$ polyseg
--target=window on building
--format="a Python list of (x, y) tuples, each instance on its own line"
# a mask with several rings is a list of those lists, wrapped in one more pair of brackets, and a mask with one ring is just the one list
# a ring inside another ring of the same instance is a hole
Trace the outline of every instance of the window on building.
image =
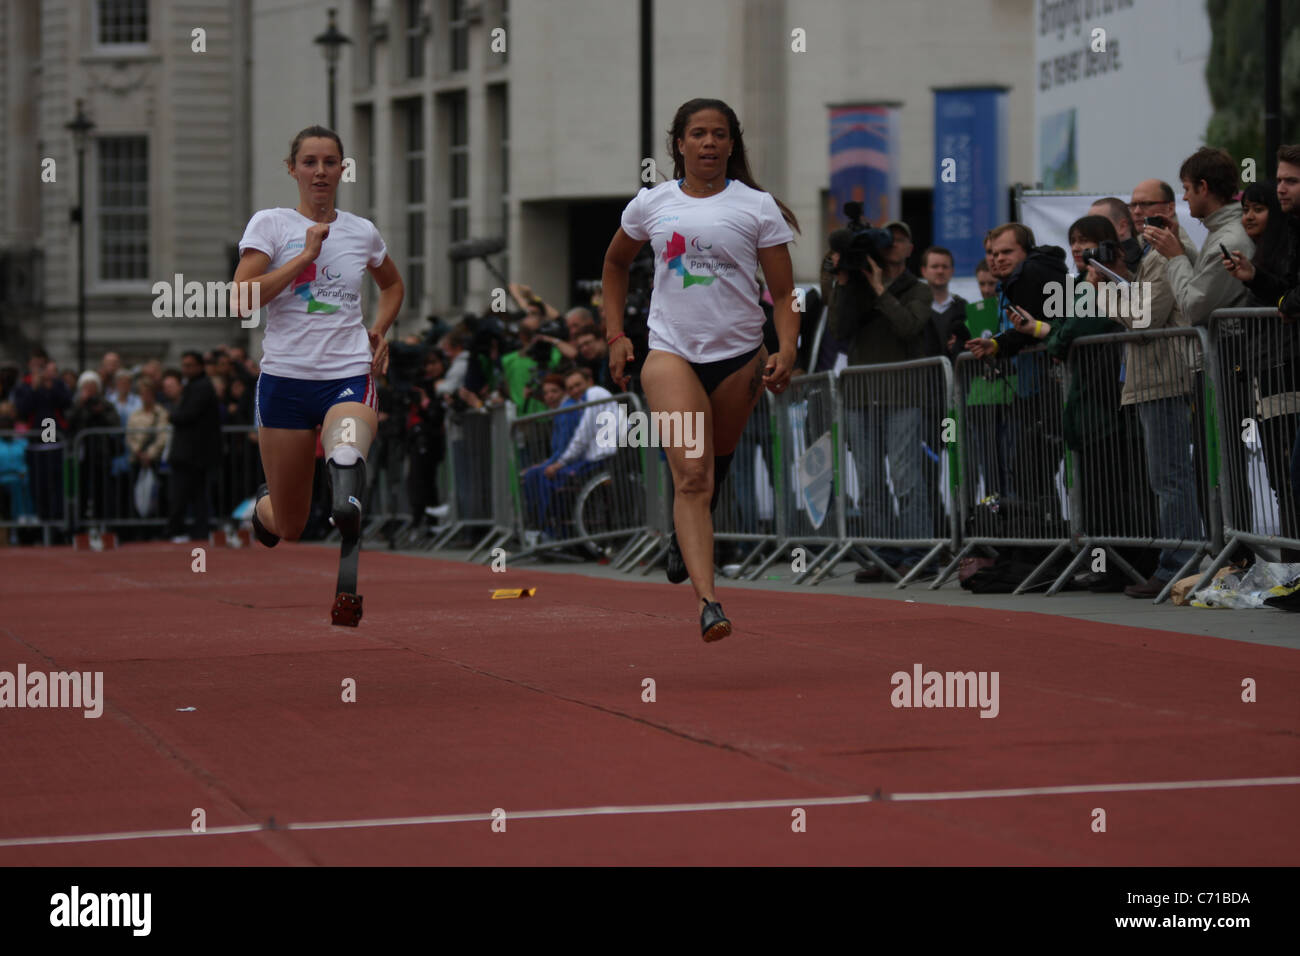
[(403, 107), (404, 119), (403, 153), (405, 168), (405, 192), (404, 199), (407, 239), (407, 254), (404, 280), (407, 292), (406, 307), (413, 312), (419, 310), (425, 288), (425, 223), (426, 211), (425, 160), (423, 100), (415, 99), (406, 102)]
[[(467, 94), (463, 91), (445, 95), (448, 142), (448, 160), (450, 171), (449, 211), (450, 227), (449, 241), (454, 243), (469, 238), (469, 142)], [(463, 261), (452, 264), (451, 285), (451, 303), (458, 307), (462, 305), (468, 293), (468, 263)]]
[(105, 282), (146, 280), (149, 272), (149, 231), (147, 137), (100, 137), (95, 142), (97, 153), (97, 205), (96, 214), (98, 261), (97, 277)]
[(423, 20), (423, 0), (406, 0), (404, 14), (407, 74), (408, 78), (419, 78), (424, 76), (424, 54), (425, 32)]
[(364, 65), (365, 88), (369, 88), (374, 86), (376, 82), (376, 66), (377, 62), (380, 32), (376, 30), (374, 20), (374, 0), (364, 0), (359, 22), (365, 26), (364, 39), (365, 56)]
[(356, 121), (356, 134), (361, 145), (361, 154), (358, 158), (356, 174), (365, 198), (363, 206), (367, 218), (374, 220), (376, 195), (375, 181), (374, 128), (374, 111), (372, 106), (367, 104), (354, 107), (354, 114)]
[(148, 43), (148, 12), (149, 0), (97, 0), (97, 42), (102, 46), (144, 45)]
[(469, 25), (466, 7), (466, 0), (448, 0), (448, 37), (450, 45), (449, 53), (450, 71), (455, 72), (467, 70), (469, 63)]

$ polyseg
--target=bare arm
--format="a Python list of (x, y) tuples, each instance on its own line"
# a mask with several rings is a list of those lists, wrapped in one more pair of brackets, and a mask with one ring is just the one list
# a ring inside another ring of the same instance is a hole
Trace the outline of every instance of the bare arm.
[(609, 355), (612, 378), (620, 388), (626, 388), (628, 377), (624, 372), (626, 365), (634, 356), (632, 345), (624, 333), (624, 321), (630, 265), (645, 242), (628, 236), (620, 226), (607, 250), (602, 275), (602, 307), (607, 341), (613, 341), (609, 348)]
[(377, 267), (367, 268), (380, 290), (380, 298), (376, 320), (372, 326), (372, 330), (381, 336), (385, 335), (395, 320), (404, 299), (404, 284), (397, 268), (390, 255)]
[(796, 360), (800, 322), (798, 313), (794, 310), (792, 266), (787, 244), (758, 249), (758, 259), (772, 296), (774, 308), (774, 320), (779, 342), (779, 354), (768, 357), (763, 376), (765, 385), (771, 390), (779, 392), (787, 387)]
[(788, 351), (793, 355), (797, 350), (800, 327), (799, 314), (794, 310), (793, 291), (793, 269), (787, 244), (758, 249), (758, 259), (774, 303), (774, 319), (781, 351)]
[(623, 327), (630, 267), (645, 241), (632, 239), (619, 227), (607, 250), (602, 275), (602, 308), (607, 340), (623, 332)]
[(240, 319), (250, 317), (254, 311), (253, 304), (264, 305), (268, 303), (284, 290), (294, 278), (313, 260), (303, 252), (275, 270), (268, 272), (270, 257), (265, 253), (255, 249), (248, 249), (243, 253), (233, 279), (234, 283), (231, 294), (230, 313)]
[(559, 351), (567, 360), (572, 361), (576, 360), (578, 356), (578, 349), (570, 342), (556, 338), (552, 336), (540, 335), (539, 339), (551, 345)]
[(404, 297), (404, 286), (398, 270), (390, 255), (377, 267), (367, 267), (381, 290), (377, 316), (368, 334), (372, 350), (372, 369), (377, 374), (386, 373), (388, 364), (388, 347), (385, 336), (396, 318)]

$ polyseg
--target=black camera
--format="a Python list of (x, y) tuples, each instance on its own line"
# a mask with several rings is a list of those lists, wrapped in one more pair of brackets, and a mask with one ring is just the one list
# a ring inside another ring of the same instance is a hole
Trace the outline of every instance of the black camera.
[(893, 235), (890, 230), (871, 227), (862, 219), (862, 203), (849, 202), (844, 204), (843, 213), (850, 223), (847, 228), (834, 230), (829, 237), (829, 243), (832, 251), (839, 254), (838, 264), (832, 269), (836, 272), (856, 273), (866, 268), (866, 261), (869, 256), (883, 270), (886, 266), (885, 252), (894, 245)]
[(1111, 240), (1104, 240), (1096, 248), (1086, 249), (1081, 252), (1080, 256), (1085, 265), (1091, 261), (1095, 261), (1104, 266), (1109, 267), (1124, 259), (1123, 250), (1118, 242)]
[(466, 317), (466, 322), (471, 327), (472, 335), (469, 350), (472, 356), (488, 356), (495, 345), (499, 356), (508, 350), (508, 337), (502, 323), (494, 314), (489, 313), (479, 318)]

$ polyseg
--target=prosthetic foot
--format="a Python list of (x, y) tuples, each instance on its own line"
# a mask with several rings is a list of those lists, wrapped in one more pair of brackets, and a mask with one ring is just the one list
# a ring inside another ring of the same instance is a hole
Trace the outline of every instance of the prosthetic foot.
[(341, 465), (331, 459), (327, 464), (332, 491), (332, 521), (342, 536), (339, 570), (336, 589), (336, 596), (331, 616), (333, 625), (357, 627), (362, 616), (362, 597), (356, 593), (357, 587), (361, 525), (361, 501), (365, 487), (365, 461), (359, 458), (351, 465)]

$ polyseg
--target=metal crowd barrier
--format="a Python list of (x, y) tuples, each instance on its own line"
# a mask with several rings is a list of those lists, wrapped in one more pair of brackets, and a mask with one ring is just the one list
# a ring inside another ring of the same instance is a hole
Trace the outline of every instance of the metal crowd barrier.
[(1223, 425), (1218, 434), (1218, 462), (1222, 491), (1223, 547), (1197, 584), (1202, 586), (1242, 548), (1249, 548), (1267, 560), (1300, 561), (1300, 506), (1291, 482), (1291, 463), (1300, 435), (1300, 327), (1295, 320), (1281, 318), (1274, 309), (1234, 309), (1213, 312), (1208, 332), (1217, 361), (1211, 364), (1217, 374), (1216, 388), (1218, 419)]
[[(847, 558), (896, 578), (887, 549), (908, 549), (916, 565), (896, 583), (904, 587), (948, 548), (956, 555), (929, 586), (939, 588), (972, 551), (1024, 546), (1050, 551), (1015, 591), (1028, 590), (1064, 552), (1074, 556), (1046, 593), (1055, 594), (1099, 550), (1133, 581), (1145, 581), (1155, 561), (1166, 584), (1157, 603), (1208, 554), (1214, 556), (1198, 587), (1243, 548), (1271, 559), (1300, 557), (1300, 511), (1289, 475), (1300, 426), (1300, 327), (1268, 309), (1217, 311), (1207, 329), (1146, 330), (1080, 338), (1063, 366), (1038, 348), (1009, 359), (935, 358), (802, 376), (780, 397), (767, 393), (746, 426), (715, 514), (715, 538), (754, 545), (739, 574), (754, 579), (794, 547), (808, 548), (796, 582), (817, 584)], [(442, 467), (449, 520), (429, 546), (442, 548), (466, 530), (479, 538), (470, 559), (490, 560), (492, 548), (519, 541), (514, 558), (582, 552), (625, 571), (654, 568), (672, 527), (671, 478), (658, 447), (625, 447), (569, 470), (560, 482), (540, 482), (533, 466), (550, 459), (556, 419), (595, 410), (646, 412), (641, 398), (622, 396), (515, 419), (508, 403), (452, 417)], [(71, 440), (43, 444), (35, 433), (0, 432), (0, 531), (16, 539), (37, 528), (46, 543), (86, 527), (121, 528), (159, 526), (167, 520), (167, 470), (159, 468), (158, 497), (142, 515), (134, 499), (140, 467), (127, 452), (125, 428), (83, 430)], [(223, 460), (210, 479), (211, 516), (219, 526), (263, 479), (253, 427), (223, 427)], [(369, 511), (385, 519), (402, 517), (402, 494), (375, 487)], [(403, 453), (388, 454), (389, 487), (399, 487), (407, 466)]]
[(772, 478), (773, 518), (777, 539), (768, 556), (749, 575), (756, 580), (777, 558), (790, 558), (796, 583), (803, 583), (821, 569), (831, 570), (836, 562), (825, 561), (844, 536), (844, 501), (841, 471), (843, 452), (841, 409), (837, 395), (837, 381), (833, 373), (825, 372), (793, 378), (788, 388), (773, 401), (771, 454), (769, 468)]
[[(942, 515), (944, 420), (952, 387), (952, 368), (947, 358), (942, 356), (902, 362), (844, 368), (831, 392), (840, 398), (833, 406), (841, 424), (836, 461), (846, 462), (846, 479), (841, 485), (839, 509), (843, 528), (834, 551), (823, 552), (809, 583), (817, 583), (845, 557), (851, 557), (864, 567), (875, 566), (902, 588), (920, 576), (945, 549), (956, 550), (956, 515)], [(901, 578), (892, 566), (902, 563), (912, 565)], [(854, 495), (847, 494), (849, 479), (855, 483)]]
[(1063, 434), (1071, 452), (1070, 523), (1075, 556), (1048, 591), (1049, 596), (1061, 590), (1084, 562), (1101, 573), (1111, 561), (1135, 583), (1143, 583), (1154, 574), (1167, 582), (1155, 602), (1165, 601), (1175, 583), (1199, 565), (1201, 558), (1212, 550), (1217, 524), (1212, 507), (1204, 517), (1197, 505), (1196, 457), (1192, 423), (1205, 421), (1205, 392), (1193, 375), (1210, 353), (1204, 329), (1169, 328), (1081, 337), (1073, 342), (1068, 360), (1068, 390), (1063, 416)]
[[(629, 552), (641, 546), (646, 529), (648, 460), (657, 450), (643, 445), (650, 441), (651, 425), (643, 418), (639, 433), (631, 431), (646, 411), (638, 395), (624, 394), (525, 416), (507, 423), (503, 432), (509, 445), (494, 456), (493, 471), (509, 482), (510, 499), (500, 501), (501, 514), (512, 514), (512, 526), (498, 525), (502, 533), (493, 548), (515, 537), (524, 546), (511, 557), (515, 561), (542, 553), (569, 554), (579, 545), (588, 557), (621, 563)], [(546, 463), (565, 451), (557, 446), (561, 429), (566, 421), (577, 432), (587, 420), (595, 429), (596, 454), (569, 463), (552, 477), (545, 476)]]
[[(486, 535), (481, 544), (497, 536), (490, 467), (493, 457), (493, 409), (487, 407), (449, 413), (447, 420), (447, 446), (445, 459), (449, 464), (447, 487), (448, 523), (431, 545), (433, 551), (445, 547), (464, 532), (478, 529)], [(504, 415), (504, 407), (498, 406), (497, 416)]]
[(0, 432), (0, 537), (5, 545), (12, 541), (20, 541), (39, 531), (43, 545), (53, 545), (56, 535), (65, 532), (67, 528), (65, 484), (66, 440), (47, 443), (41, 441), (41, 431), (37, 429), (23, 432), (8, 430)]
[[(67, 461), (67, 488), (68, 528), (72, 533), (82, 528), (127, 529), (166, 525), (170, 503), (170, 468), (164, 461), (151, 464), (155, 477), (155, 492), (141, 511), (135, 490), (143, 468), (128, 448), (128, 436), (143, 440), (143, 447), (155, 447), (168, 436), (169, 429), (130, 429), (115, 427), (83, 429), (74, 435)], [(255, 426), (223, 426), (221, 430), (221, 463), (208, 473), (207, 492), (210, 524), (216, 527), (234, 527), (232, 512), (264, 482)]]
[(1013, 591), (1023, 594), (1071, 544), (1062, 493), (1065, 458), (1062, 415), (1064, 372), (1040, 346), (1026, 349), (1011, 358), (978, 359), (966, 352), (956, 362), (954, 400), (957, 410), (958, 493), (961, 549), (930, 586), (938, 589), (957, 569), (961, 561), (976, 549), (1017, 547), (1050, 548), (1050, 552)]
[[(715, 541), (730, 542), (748, 549), (736, 571), (736, 576), (755, 579), (782, 553), (780, 521), (781, 507), (776, 490), (782, 480), (777, 463), (785, 460), (780, 419), (782, 403), (769, 392), (765, 392), (747, 422), (734, 452), (730, 470), (718, 493), (718, 502), (713, 518)], [(671, 512), (671, 481), (668, 504)]]

